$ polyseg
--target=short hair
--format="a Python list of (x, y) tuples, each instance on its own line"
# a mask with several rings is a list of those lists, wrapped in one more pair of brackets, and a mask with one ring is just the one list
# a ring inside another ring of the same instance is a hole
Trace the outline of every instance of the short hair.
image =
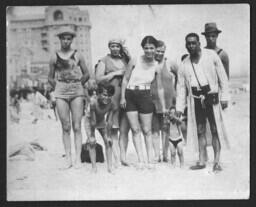
[(107, 81), (103, 81), (98, 84), (97, 93), (99, 94), (103, 93), (103, 91), (104, 89), (108, 91), (107, 92), (109, 96), (113, 96), (115, 92), (115, 87), (108, 82)]
[(157, 43), (157, 47), (166, 47), (165, 43), (161, 40), (158, 40)]
[(186, 42), (188, 38), (191, 37), (196, 37), (197, 41), (200, 41), (199, 36), (198, 34), (194, 33), (190, 33), (186, 35), (185, 40)]
[(146, 36), (142, 39), (141, 44), (141, 45), (143, 49), (145, 45), (148, 44), (153, 44), (156, 48), (157, 46), (158, 41), (152, 36)]

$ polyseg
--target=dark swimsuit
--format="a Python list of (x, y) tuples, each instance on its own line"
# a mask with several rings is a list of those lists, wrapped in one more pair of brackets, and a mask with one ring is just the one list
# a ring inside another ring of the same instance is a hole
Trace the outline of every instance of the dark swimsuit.
[(180, 138), (176, 140), (172, 140), (169, 136), (169, 141), (172, 143), (175, 148), (177, 148), (178, 143), (179, 143), (183, 140), (182, 137), (180, 130), (176, 124), (177, 128), (177, 129), (180, 133), (180, 137), (179, 135)]
[(173, 144), (176, 149), (178, 144), (178, 143), (182, 141), (182, 138), (181, 138), (177, 140), (171, 140), (169, 137), (169, 141)]

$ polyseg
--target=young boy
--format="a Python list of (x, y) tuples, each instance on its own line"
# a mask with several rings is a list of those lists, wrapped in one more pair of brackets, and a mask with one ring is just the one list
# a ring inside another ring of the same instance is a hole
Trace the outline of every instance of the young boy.
[(168, 118), (169, 126), (170, 124), (169, 131), (169, 139), (170, 145), (171, 159), (171, 163), (174, 167), (176, 159), (176, 150), (177, 152), (179, 157), (180, 163), (180, 167), (182, 168), (184, 164), (183, 147), (184, 140), (183, 137), (181, 130), (181, 128), (182, 120), (179, 118), (175, 116), (176, 109), (173, 107), (171, 107), (169, 111)]
[(97, 172), (96, 163), (96, 152), (95, 148), (96, 144), (95, 133), (95, 129), (97, 129), (101, 135), (104, 141), (107, 163), (108, 172), (112, 173), (112, 140), (110, 137), (110, 130), (112, 127), (112, 117), (114, 110), (115, 112), (114, 106), (111, 100), (111, 98), (115, 92), (115, 88), (107, 82), (103, 82), (98, 85), (98, 93), (96, 97), (91, 97), (90, 102), (89, 108), (85, 116), (85, 129), (88, 137), (87, 141), (89, 144), (89, 152), (92, 165), (93, 172)]

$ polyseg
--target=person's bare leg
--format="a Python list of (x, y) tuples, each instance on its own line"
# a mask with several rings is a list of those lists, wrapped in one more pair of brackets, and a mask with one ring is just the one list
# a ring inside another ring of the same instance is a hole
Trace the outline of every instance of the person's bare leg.
[(171, 160), (171, 164), (174, 168), (175, 165), (176, 159), (176, 149), (172, 143), (170, 143), (170, 148)]
[(121, 116), (120, 123), (120, 137), (119, 141), (120, 151), (121, 164), (125, 166), (129, 166), (129, 165), (126, 159), (126, 155), (128, 146), (128, 135), (130, 127), (129, 124), (128, 119), (125, 113), (124, 112)]
[(143, 162), (144, 162), (142, 146), (141, 133), (139, 120), (139, 116), (137, 111), (130, 111), (132, 112), (127, 112), (127, 115), (132, 132), (133, 137), (133, 141), (137, 155), (139, 164), (138, 163), (139, 168), (143, 168)]
[(153, 132), (152, 133), (153, 146), (155, 157), (154, 159), (159, 162), (161, 161), (160, 150), (160, 133), (155, 131)]
[(155, 158), (153, 158), (159, 162), (161, 161), (160, 150), (160, 128), (159, 124), (160, 124), (158, 119), (157, 114), (153, 113), (152, 124), (152, 132), (153, 148), (155, 156)]
[(70, 117), (70, 111), (69, 104), (67, 101), (58, 98), (56, 101), (56, 105), (60, 121), (61, 121), (62, 129), (62, 136), (65, 152), (67, 163), (65, 167), (62, 169), (66, 169), (71, 167), (72, 166), (71, 147), (71, 141), (70, 134), (71, 130)]
[(96, 161), (96, 148), (95, 150), (96, 146), (94, 143), (93, 145), (89, 144), (89, 154), (92, 165), (92, 172), (96, 173), (97, 172)]
[(152, 165), (153, 161), (153, 148), (152, 133), (151, 135), (152, 129), (152, 113), (148, 114), (144, 114), (140, 113), (139, 116), (141, 122), (141, 126), (145, 141), (147, 154), (147, 160), (149, 164), (151, 163)]
[(56, 107), (55, 105), (53, 109), (56, 121), (58, 121), (58, 114), (56, 108)]
[(83, 97), (75, 97), (70, 103), (72, 119), (72, 125), (74, 134), (75, 148), (76, 153), (75, 164), (75, 168), (79, 168), (82, 167), (81, 157), (82, 143), (82, 142), (81, 123), (83, 114), (83, 108), (84, 104), (83, 101)]
[(212, 141), (213, 148), (214, 152), (214, 163), (219, 163), (220, 159), (220, 155), (221, 147), (218, 136), (216, 135), (214, 135)]
[(107, 162), (107, 168), (109, 173), (112, 173), (113, 172), (112, 167), (112, 147), (113, 145), (109, 143), (109, 142), (107, 138), (106, 130), (104, 129), (99, 129), (99, 131), (103, 139), (105, 145), (105, 149)]
[(169, 127), (168, 126), (165, 130), (161, 130), (162, 138), (162, 142), (163, 156), (163, 160), (164, 162), (168, 162), (168, 149), (169, 147), (168, 134)]
[(88, 116), (84, 116), (84, 126), (87, 138), (88, 147), (90, 159), (92, 164), (92, 172), (96, 173), (97, 172), (96, 161), (96, 144), (95, 133), (95, 129), (93, 129), (93, 132), (91, 128), (90, 121)]
[(120, 163), (120, 152), (119, 145), (118, 134), (118, 130), (116, 127), (115, 129), (111, 129), (111, 137), (113, 144), (112, 146), (114, 158), (115, 160), (115, 167), (119, 167), (118, 166)]
[(205, 157), (206, 143), (206, 139), (204, 134), (199, 134), (198, 136), (199, 152), (199, 165), (205, 165)]
[(183, 168), (184, 164), (184, 160), (183, 149), (183, 143), (181, 142), (179, 142), (177, 146), (177, 150), (179, 158), (180, 163), (180, 167)]

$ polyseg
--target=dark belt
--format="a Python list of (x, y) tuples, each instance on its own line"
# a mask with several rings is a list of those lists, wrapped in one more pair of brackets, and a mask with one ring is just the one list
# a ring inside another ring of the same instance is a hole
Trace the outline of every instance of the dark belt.
[(80, 80), (76, 79), (74, 80), (57, 80), (60, 82), (69, 83), (73, 83), (80, 82)]

